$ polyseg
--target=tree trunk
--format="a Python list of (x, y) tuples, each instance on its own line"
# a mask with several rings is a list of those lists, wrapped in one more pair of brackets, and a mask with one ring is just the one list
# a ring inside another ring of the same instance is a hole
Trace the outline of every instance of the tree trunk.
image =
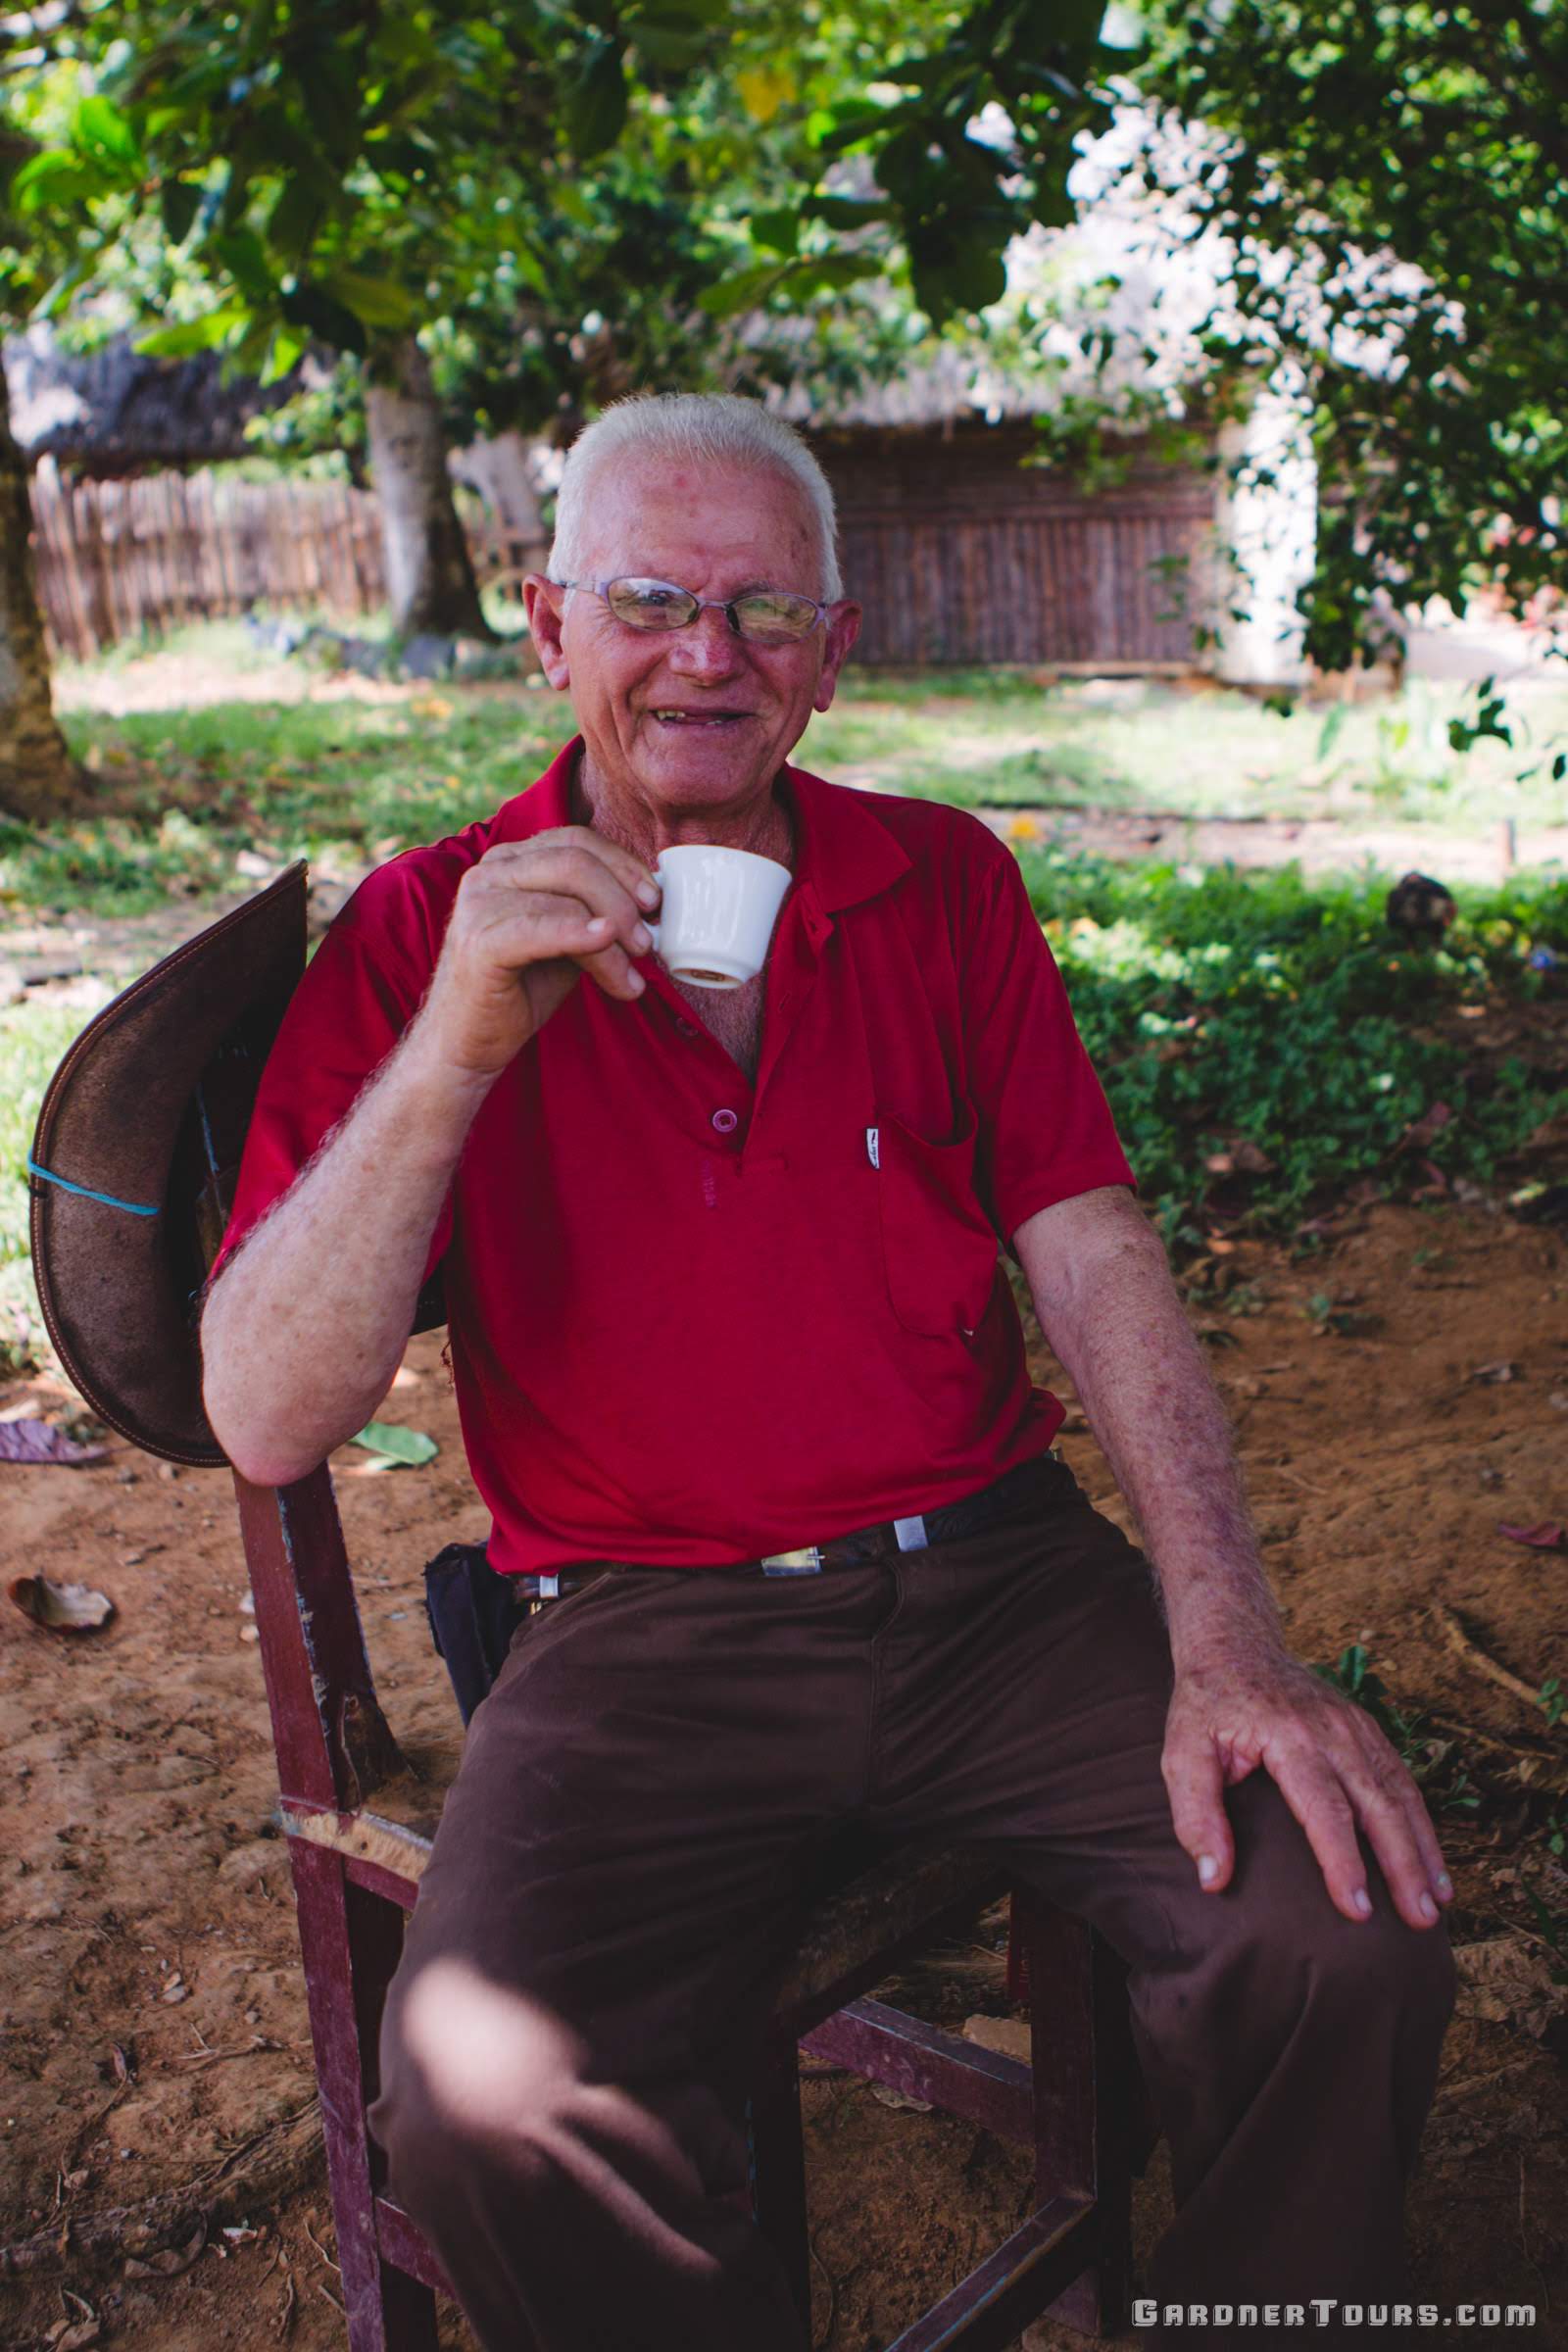
[(32, 823), (52, 817), (74, 800), (77, 778), (74, 766), (53, 714), (48, 662), (29, 537), (30, 518), (26, 465), (11, 434), (4, 371), (0, 367), (0, 811)]
[(403, 639), (421, 632), (490, 638), (495, 635), (482, 615), (475, 577), (452, 494), (444, 437), (428, 364), (414, 336), (401, 342), (392, 357), (390, 380), (370, 380), (365, 390), (373, 482), (379, 499), (388, 588), (395, 631)]

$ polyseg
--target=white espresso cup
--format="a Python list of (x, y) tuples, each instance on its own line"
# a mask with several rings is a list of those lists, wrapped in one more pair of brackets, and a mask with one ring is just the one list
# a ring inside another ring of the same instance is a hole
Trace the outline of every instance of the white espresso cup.
[(777, 914), (792, 879), (789, 869), (775, 860), (750, 853), (708, 844), (686, 844), (664, 849), (654, 870), (663, 896), (658, 921), (645, 918), (655, 949), (672, 977), (688, 985), (731, 991), (754, 978), (762, 970)]

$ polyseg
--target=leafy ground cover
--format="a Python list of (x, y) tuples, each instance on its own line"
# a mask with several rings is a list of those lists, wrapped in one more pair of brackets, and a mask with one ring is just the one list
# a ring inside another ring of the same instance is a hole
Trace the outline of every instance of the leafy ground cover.
[[(1439, 949), (1408, 945), (1387, 927), (1383, 876), (1309, 883), (1293, 866), (1261, 871), (1135, 866), (1023, 849), (1020, 862), (1151, 1204), (1174, 1241), (1200, 1244), (1204, 1221), (1288, 1231), (1332, 1193), (1362, 1180), (1391, 1194), (1503, 1183), (1527, 1208), (1548, 1182), (1510, 1163), (1568, 1110), (1568, 880), (1523, 875), (1504, 887), (1458, 893), (1460, 911)], [(1534, 1007), (1543, 1015), (1499, 1053), (1477, 1026)]]

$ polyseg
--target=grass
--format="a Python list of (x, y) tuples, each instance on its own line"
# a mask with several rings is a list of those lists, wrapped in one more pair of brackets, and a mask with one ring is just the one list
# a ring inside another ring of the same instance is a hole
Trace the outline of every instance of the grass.
[(1551, 778), (1543, 751), (1568, 739), (1568, 681), (1515, 684), (1503, 696), (1518, 746), (1484, 741), (1462, 759), (1448, 748), (1447, 723), (1469, 706), (1459, 689), (1413, 679), (1396, 697), (1370, 705), (1306, 706), (1281, 716), (1253, 697), (1211, 686), (1133, 679), (1065, 679), (1044, 686), (1017, 672), (949, 672), (906, 680), (855, 675), (852, 669), (831, 711), (813, 720), (799, 757), (829, 774), (896, 775), (895, 790), (970, 806), (1138, 808), (1200, 817), (1277, 817), (1295, 820), (1351, 815), (1474, 828), (1512, 816), (1523, 827), (1562, 823), (1568, 815), (1568, 792)]
[(110, 719), (84, 711), (66, 714), (71, 747), (97, 782), (93, 811), (41, 829), (0, 821), (0, 901), (56, 913), (131, 914), (148, 911), (174, 892), (195, 897), (234, 886), (237, 854), (370, 860), (450, 832), (497, 806), (532, 780), (563, 738), (562, 712), (550, 696), (518, 694), (515, 700), (463, 698), (433, 690), (397, 703), (219, 704), (188, 710), (131, 711)]

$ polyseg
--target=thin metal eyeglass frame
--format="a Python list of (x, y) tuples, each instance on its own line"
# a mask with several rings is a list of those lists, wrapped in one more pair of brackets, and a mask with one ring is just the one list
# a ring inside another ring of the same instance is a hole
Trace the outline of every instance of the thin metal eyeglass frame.
[[(703, 598), (676, 583), (649, 578), (648, 584), (690, 598), (696, 608), (686, 620), (665, 625), (628, 621), (611, 608), (612, 616), (643, 634), (663, 634), (696, 624), (703, 609), (722, 610), (733, 633), (744, 642), (767, 642), (742, 629), (736, 616), (736, 608), (746, 597), (724, 600)], [(803, 592), (749, 591), (749, 594), (786, 593), (813, 606), (814, 617), (810, 628), (794, 635), (785, 635), (772, 641), (779, 644), (804, 643), (817, 628), (823, 626), (832, 605), (806, 598)], [(568, 589), (594, 593), (609, 605), (609, 590), (621, 581), (642, 577), (642, 575), (619, 575), (602, 582), (556, 580), (551, 583)]]

